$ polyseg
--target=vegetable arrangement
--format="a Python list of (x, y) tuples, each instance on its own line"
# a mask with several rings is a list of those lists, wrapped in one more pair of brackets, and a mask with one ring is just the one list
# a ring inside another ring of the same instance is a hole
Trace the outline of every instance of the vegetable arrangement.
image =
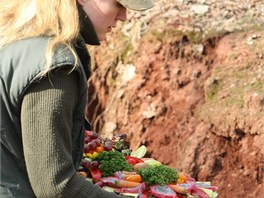
[(117, 151), (104, 151), (98, 156), (97, 161), (98, 161), (100, 165), (100, 169), (103, 173), (103, 177), (112, 176), (117, 171), (133, 171), (133, 166), (126, 161), (126, 159), (123, 154)]
[(216, 198), (218, 195), (216, 186), (212, 186), (210, 182), (201, 182), (197, 181), (188, 175), (179, 172), (175, 169), (162, 164), (158, 161), (152, 158), (144, 158), (147, 151), (147, 148), (143, 145), (133, 152), (129, 148), (129, 142), (126, 141), (126, 135), (114, 135), (112, 139), (104, 139), (95, 132), (93, 131), (85, 131), (85, 144), (82, 163), (79, 169), (79, 173), (88, 180), (99, 186), (105, 190), (124, 195), (129, 197), (146, 198), (150, 197), (155, 198)]
[(178, 174), (176, 170), (167, 166), (163, 165), (160, 165), (156, 166), (149, 166), (145, 168), (140, 168), (138, 171), (139, 175), (143, 176), (142, 177), (142, 180), (146, 182), (149, 186), (157, 184), (164, 185), (171, 183), (176, 183), (178, 178)]

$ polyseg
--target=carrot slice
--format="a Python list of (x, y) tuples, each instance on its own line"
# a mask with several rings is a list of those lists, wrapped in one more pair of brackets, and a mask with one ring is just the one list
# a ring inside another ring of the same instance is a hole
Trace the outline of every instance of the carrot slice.
[(117, 180), (116, 182), (116, 186), (122, 188), (128, 188), (135, 187), (141, 184), (138, 182), (129, 181), (123, 180), (119, 179), (121, 180)]
[(137, 174), (133, 174), (135, 175), (125, 175), (125, 180), (127, 181), (138, 182), (138, 183), (142, 182), (142, 178), (141, 175)]
[(169, 184), (169, 185), (173, 190), (174, 192), (182, 194), (187, 194), (188, 192), (188, 190), (180, 186), (176, 185)]

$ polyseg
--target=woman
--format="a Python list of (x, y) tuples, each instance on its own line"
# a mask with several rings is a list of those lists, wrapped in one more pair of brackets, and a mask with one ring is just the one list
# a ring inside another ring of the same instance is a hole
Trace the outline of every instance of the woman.
[(84, 112), (86, 101), (86, 81), (90, 74), (90, 56), (84, 44), (99, 45), (105, 38), (106, 34), (114, 28), (118, 20), (126, 21), (126, 7), (135, 10), (146, 10), (153, 6), (151, 0), (142, 1), (138, 0), (28, 0), (19, 1), (13, 0), (1, 0), (0, 11), (1, 15), (0, 26), (0, 69), (1, 79), (0, 83), (1, 99), (1, 176), (0, 197), (89, 197), (118, 197), (118, 195), (104, 191), (87, 181), (77, 173), (82, 155), (84, 140)]

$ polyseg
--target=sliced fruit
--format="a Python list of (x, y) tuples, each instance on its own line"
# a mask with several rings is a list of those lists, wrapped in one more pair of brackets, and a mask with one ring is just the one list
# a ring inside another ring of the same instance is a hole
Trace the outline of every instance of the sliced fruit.
[(218, 197), (218, 193), (211, 190), (210, 189), (200, 188), (201, 189), (211, 198), (217, 198)]
[(167, 185), (163, 186), (159, 185), (155, 185), (150, 187), (151, 194), (155, 196), (155, 197), (162, 198), (177, 198), (177, 194)]
[(94, 182), (97, 182), (101, 179), (102, 175), (102, 171), (98, 168), (96, 169), (90, 169), (90, 172), (92, 176)]
[(144, 181), (143, 183), (139, 183), (141, 184), (135, 187), (123, 188), (115, 188), (115, 192), (120, 193), (136, 193), (143, 194), (141, 193), (145, 191), (147, 187), (146, 188), (146, 184)]
[(147, 150), (146, 146), (143, 145), (141, 146), (136, 150), (131, 152), (130, 156), (131, 156), (135, 157), (140, 158), (144, 157), (147, 151)]
[(161, 165), (161, 162), (158, 161), (152, 158), (153, 159), (148, 159), (144, 160), (144, 163), (148, 163), (147, 164), (152, 166), (153, 165)]
[(106, 186), (103, 186), (102, 189), (104, 189), (106, 191), (111, 192), (115, 192), (115, 188), (110, 187)]
[(125, 196), (133, 198), (138, 198), (139, 196), (139, 194), (137, 193), (121, 193), (122, 196)]

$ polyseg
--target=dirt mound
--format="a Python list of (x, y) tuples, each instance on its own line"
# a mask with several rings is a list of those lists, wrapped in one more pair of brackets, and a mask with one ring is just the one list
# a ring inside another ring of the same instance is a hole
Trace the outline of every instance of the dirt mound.
[[(98, 95), (96, 104), (98, 116), (93, 121), (95, 125), (95, 130), (100, 131), (106, 136), (110, 136), (114, 133), (127, 133), (133, 149), (143, 144), (148, 147), (148, 154), (156, 159), (181, 171), (187, 172), (197, 179), (211, 181), (220, 188), (220, 197), (238, 197), (246, 195), (250, 197), (261, 197), (263, 193), (263, 161), (264, 157), (263, 142), (264, 134), (263, 107), (264, 103), (263, 52), (264, 42), (259, 38), (264, 38), (264, 32), (258, 32), (259, 37), (255, 41), (255, 45), (249, 45), (247, 41), (253, 33), (246, 32), (229, 35), (222, 38), (213, 38), (201, 44), (192, 44), (186, 36), (176, 34), (165, 40), (160, 41), (156, 33), (146, 35), (139, 47), (140, 51), (126, 58), (134, 62), (129, 64), (118, 64), (117, 68), (108, 68), (101, 73), (97, 71), (93, 77), (92, 84)], [(97, 63), (103, 64), (105, 56), (98, 56)], [(169, 29), (162, 34), (173, 34)], [(107, 54), (104, 50), (103, 54)]]
[(107, 137), (115, 133), (127, 133), (133, 149), (143, 144), (147, 146), (149, 155), (168, 165), (190, 174), (196, 179), (210, 181), (219, 188), (219, 197), (248, 197), (261, 198), (264, 193), (264, 119), (264, 31), (255, 26), (248, 30), (237, 32), (222, 31), (204, 35), (199, 31), (183, 28), (179, 29), (179, 24), (172, 22), (168, 25), (155, 17), (149, 18), (149, 25), (147, 29), (142, 28), (142, 23), (133, 23), (133, 27), (128, 32), (129, 36), (120, 31), (116, 31), (115, 40), (110, 39), (100, 47), (91, 51), (95, 57), (93, 75), (89, 84), (89, 100), (87, 116), (92, 122), (94, 129)]

